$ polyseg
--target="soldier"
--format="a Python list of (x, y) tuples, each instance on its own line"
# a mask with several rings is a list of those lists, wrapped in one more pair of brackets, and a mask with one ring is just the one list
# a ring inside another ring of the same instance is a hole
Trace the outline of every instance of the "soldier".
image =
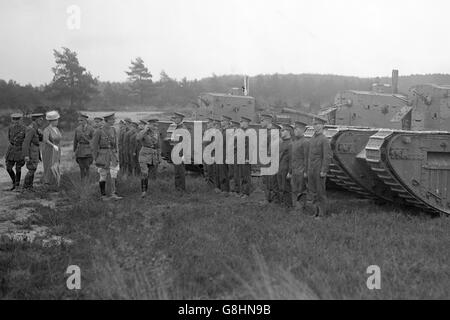
[(223, 139), (223, 143), (222, 164), (217, 165), (218, 169), (219, 187), (220, 191), (226, 195), (228, 195), (230, 190), (230, 180), (228, 167), (230, 167), (226, 163), (226, 151), (227, 147), (226, 134), (226, 130), (230, 128), (230, 121), (232, 120), (230, 117), (223, 115), (220, 124), (220, 130), (222, 134)]
[(87, 121), (88, 116), (84, 114), (80, 114), (78, 120), (79, 126), (75, 130), (73, 145), (73, 149), (75, 156), (76, 161), (80, 168), (81, 181), (83, 183), (89, 180), (89, 172), (90, 166), (93, 161), (91, 145), (91, 141), (94, 135), (94, 128), (89, 125)]
[[(221, 193), (221, 191), (220, 186), (221, 188), (220, 164), (217, 164), (216, 162), (215, 153), (213, 154), (214, 158), (214, 162), (215, 161), (213, 165), (214, 177), (214, 183), (215, 189), (213, 190), (217, 193)], [(221, 131), (221, 121), (218, 119), (214, 119), (214, 129)]]
[(33, 187), (34, 177), (38, 164), (41, 159), (40, 150), (40, 143), (43, 139), (43, 135), (40, 129), (44, 123), (44, 114), (42, 113), (31, 114), (32, 123), (27, 127), (26, 132), (25, 138), (22, 146), (22, 150), (27, 169), (28, 171), (25, 177), (23, 189), (32, 191)]
[(285, 124), (282, 128), (281, 133), (281, 142), (279, 146), (279, 168), (277, 176), (277, 181), (279, 189), (279, 198), (282, 205), (288, 208), (292, 207), (291, 175), (292, 143), (291, 137), (293, 133), (293, 128), (289, 124)]
[[(174, 176), (175, 186), (176, 190), (181, 191), (185, 191), (185, 168), (184, 163), (183, 163), (176, 165), (174, 163)], [(185, 117), (182, 113), (175, 112), (172, 118), (176, 126), (175, 130), (176, 129), (186, 129), (186, 128), (183, 123), (184, 117)]]
[[(251, 165), (249, 161), (249, 140), (247, 136), (245, 139), (245, 164), (238, 164), (238, 171), (239, 189), (241, 198), (246, 198), (250, 195), (251, 187)], [(242, 116), (240, 123), (241, 129), (245, 132), (249, 128), (249, 124), (251, 121), (251, 119)]]
[(121, 155), (122, 159), (122, 163), (120, 166), (122, 174), (125, 178), (128, 176), (128, 167), (129, 169), (128, 162), (129, 164), (128, 157), (129, 137), (130, 136), (126, 134), (130, 131), (131, 119), (129, 118), (125, 118), (124, 121), (124, 126), (121, 133), (120, 131), (119, 134), (119, 152)]
[[(229, 165), (230, 176), (230, 180), (232, 180), (231, 186), (232, 192), (235, 196), (239, 196), (240, 194), (239, 172), (239, 168), (237, 164), (237, 148), (236, 137), (233, 142), (234, 144), (234, 163), (231, 165)], [(232, 128), (236, 130), (240, 128), (240, 123), (237, 121), (233, 121), (232, 119), (231, 124)]]
[(305, 212), (306, 207), (307, 197), (307, 191), (306, 184), (308, 168), (309, 142), (304, 136), (304, 133), (306, 128), (306, 124), (300, 121), (296, 121), (294, 131), (294, 139), (292, 143), (292, 158), (291, 162), (292, 170), (292, 179), (291, 177), (293, 196), (294, 194), (294, 202), (299, 204), (299, 208), (301, 213)]
[[(21, 178), (21, 168), (25, 165), (24, 156), (22, 150), (22, 145), (24, 141), (26, 132), (26, 128), (23, 124), (21, 120), (23, 115), (18, 113), (13, 113), (11, 117), (12, 122), (8, 130), (8, 135), (9, 145), (6, 154), (5, 159), (6, 169), (11, 178), (12, 182), (12, 187), (8, 191), (14, 190), (19, 187)], [(16, 171), (13, 170), (15, 165)]]
[(120, 168), (123, 168), (124, 161), (123, 160), (123, 136), (126, 129), (126, 124), (124, 120), (120, 120), (119, 125), (118, 145), (119, 152), (119, 162)]
[(130, 177), (133, 173), (132, 159), (131, 155), (132, 153), (131, 146), (131, 136), (134, 132), (134, 126), (131, 121), (128, 124), (128, 130), (124, 135), (123, 141), (124, 149), (124, 160), (126, 167), (124, 170), (127, 174)]
[(132, 123), (131, 121), (131, 128), (129, 138), (129, 154), (128, 154), (130, 165), (130, 171), (133, 176), (137, 176), (139, 172), (138, 168), (139, 164), (137, 150), (138, 146), (137, 143), (137, 139), (136, 139), (138, 131), (139, 131), (137, 122), (133, 121)]
[(332, 156), (330, 144), (328, 140), (323, 133), (324, 121), (319, 118), (315, 118), (314, 123), (314, 136), (310, 139), (309, 144), (308, 171), (308, 188), (312, 198), (312, 202), (315, 212), (315, 217), (318, 218), (321, 216), (326, 215), (327, 210), (326, 183), (326, 176)]
[[(267, 175), (263, 177), (263, 182), (265, 189), (265, 195), (266, 203), (270, 203), (273, 202), (278, 203), (279, 201), (278, 197), (279, 193), (277, 177), (276, 173), (273, 175)], [(261, 115), (261, 127), (267, 130), (267, 148), (268, 156), (272, 155), (271, 154), (271, 146), (270, 148), (271, 140), (271, 131), (277, 129), (274, 124), (272, 115), (266, 113)]]
[(149, 119), (148, 122), (137, 135), (137, 139), (142, 147), (139, 153), (139, 160), (141, 176), (141, 190), (142, 192), (141, 197), (144, 198), (148, 190), (148, 181), (149, 177), (156, 180), (156, 175), (159, 163), (160, 163), (160, 151), (159, 134), (157, 125), (158, 119)]
[[(206, 182), (211, 186), (215, 186), (215, 179), (214, 164), (208, 164), (204, 163), (203, 165), (204, 169), (203, 171)], [(211, 117), (206, 118), (208, 121), (206, 125), (206, 130), (213, 129), (215, 126), (215, 119)], [(210, 143), (208, 142), (203, 142), (203, 148), (206, 148), (204, 147)]]
[[(117, 132), (113, 126), (115, 121), (115, 113), (105, 115), (104, 119), (105, 123), (102, 127), (96, 130), (92, 141), (92, 150), (93, 158), (98, 169), (99, 177), (100, 175), (99, 183), (101, 199), (105, 201), (110, 199), (117, 200), (123, 199), (119, 195), (118, 197), (116, 188), (117, 176), (120, 168), (118, 160), (118, 152), (117, 148), (118, 142)], [(111, 196), (108, 198), (106, 194), (106, 183), (108, 174), (110, 174), (111, 180)]]

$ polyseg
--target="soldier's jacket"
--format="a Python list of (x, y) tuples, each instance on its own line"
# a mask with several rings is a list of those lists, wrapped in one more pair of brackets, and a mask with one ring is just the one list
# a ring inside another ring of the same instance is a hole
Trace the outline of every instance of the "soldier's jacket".
[(291, 163), (292, 173), (297, 174), (302, 174), (308, 171), (308, 167), (309, 145), (309, 141), (303, 136), (299, 138), (295, 138), (292, 142), (292, 154)]
[(291, 173), (291, 169), (292, 147), (292, 143), (291, 139), (282, 139), (281, 142), (279, 146), (279, 173), (286, 175), (287, 173)]
[(318, 173), (322, 172), (325, 173), (327, 172), (332, 158), (332, 153), (329, 141), (322, 133), (313, 136), (309, 141), (308, 171)]
[(123, 147), (123, 151), (124, 161), (127, 162), (128, 162), (130, 150), (130, 136), (132, 132), (132, 130), (130, 129), (126, 131), (123, 136), (123, 141), (122, 143)]
[(128, 128), (124, 127), (120, 129), (119, 134), (118, 142), (119, 146), (119, 151), (123, 156), (124, 146), (124, 141), (125, 133), (128, 132)]
[(18, 123), (10, 126), (8, 130), (8, 136), (9, 144), (5, 158), (6, 161), (23, 161), (24, 157), (22, 150), (22, 145), (24, 141), (26, 133), (26, 127), (22, 124)]
[(132, 129), (130, 134), (129, 137), (129, 152), (132, 157), (136, 155), (137, 153), (137, 146), (138, 148), (137, 142), (137, 138), (136, 140), (137, 135), (137, 131), (136, 129)]
[(117, 146), (117, 135), (116, 131), (114, 127), (106, 128), (108, 127), (103, 127), (96, 130), (93, 137), (92, 142), (92, 154), (96, 164), (96, 166), (101, 167), (109, 168), (110, 166), (114, 166), (118, 165)]
[(273, 127), (269, 129), (267, 129), (267, 155), (270, 156), (271, 154), (271, 145), (272, 139), (271, 141), (272, 132), (273, 130), (277, 130), (277, 129)]
[(92, 157), (92, 151), (90, 143), (94, 136), (94, 132), (95, 132), (94, 128), (88, 125), (84, 127), (81, 125), (75, 129), (75, 132), (73, 146), (73, 150), (77, 158), (83, 158)]
[(29, 157), (30, 161), (37, 162), (41, 160), (40, 149), (40, 142), (43, 138), (43, 134), (39, 129), (37, 124), (33, 121), (27, 128), (25, 138), (23, 143), (22, 148), (23, 157)]

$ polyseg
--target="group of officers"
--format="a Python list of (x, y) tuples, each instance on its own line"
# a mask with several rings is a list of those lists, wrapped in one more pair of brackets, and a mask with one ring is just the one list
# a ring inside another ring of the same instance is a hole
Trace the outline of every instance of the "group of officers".
[[(115, 113), (94, 118), (93, 124), (89, 124), (89, 116), (80, 113), (78, 120), (79, 124), (75, 131), (73, 143), (74, 157), (80, 168), (81, 180), (85, 181), (89, 178), (90, 166), (94, 164), (99, 175), (99, 187), (102, 200), (118, 200), (123, 199), (117, 193), (116, 185), (119, 172), (124, 179), (130, 176), (139, 176), (141, 183), (141, 196), (146, 198), (149, 178), (155, 178), (161, 159), (161, 150), (157, 119), (134, 121), (128, 118), (120, 121), (118, 133), (114, 126), (116, 121)], [(327, 203), (325, 182), (332, 155), (330, 145), (323, 133), (323, 121), (319, 118), (314, 119), (314, 136), (307, 140), (304, 135), (307, 124), (297, 120), (292, 124), (276, 124), (271, 114), (261, 114), (261, 128), (267, 129), (269, 138), (273, 129), (280, 130), (279, 159), (279, 169), (277, 174), (262, 176), (265, 194), (265, 203), (276, 203), (289, 208), (295, 207), (302, 211), (306, 209), (307, 199), (310, 199), (317, 217), (325, 215)], [(39, 143), (42, 139), (41, 129), (43, 122), (43, 114), (31, 114), (32, 123), (26, 128), (21, 122), (22, 114), (12, 114), (12, 123), (8, 131), (10, 145), (6, 155), (6, 166), (13, 183), (12, 190), (19, 187), (21, 175), (21, 168), (26, 164), (28, 171), (23, 188), (32, 188), (34, 176), (40, 158)], [(252, 193), (251, 165), (249, 161), (249, 142), (247, 137), (245, 144), (245, 163), (237, 164), (237, 155), (235, 151), (235, 164), (204, 164), (204, 176), (208, 183), (219, 193), (246, 198)], [(251, 118), (241, 117), (239, 122), (233, 120), (229, 117), (223, 115), (221, 119), (208, 118), (207, 127), (220, 130), (225, 138), (225, 130), (232, 128), (240, 128), (245, 132), (249, 127)], [(183, 163), (174, 166), (175, 189), (185, 191), (185, 167)], [(177, 112), (172, 117), (176, 129), (185, 128), (183, 123), (184, 115)], [(111, 194), (107, 197), (106, 188), (108, 174), (111, 179)], [(268, 150), (270, 155), (270, 139), (268, 139)], [(224, 156), (226, 146), (224, 142)]]
[[(271, 143), (270, 139), (272, 130), (279, 130), (279, 168), (276, 174), (262, 176), (265, 196), (265, 204), (273, 203), (281, 205), (289, 209), (294, 209), (305, 213), (308, 201), (312, 204), (315, 217), (327, 215), (326, 178), (326, 174), (329, 168), (332, 156), (331, 148), (328, 139), (323, 135), (324, 120), (320, 118), (313, 118), (314, 136), (308, 139), (304, 135), (307, 124), (301, 121), (296, 121), (292, 124), (276, 124), (272, 115), (265, 113), (261, 115), (261, 128), (267, 130), (267, 149), (270, 157), (271, 149)], [(245, 140), (245, 164), (225, 164), (225, 160), (220, 164), (204, 165), (204, 173), (207, 180), (217, 193), (222, 193), (226, 195), (233, 195), (243, 198), (247, 198), (253, 189), (251, 182), (251, 166), (249, 162), (249, 141)], [(223, 115), (220, 119), (208, 118), (207, 128), (214, 128), (220, 130), (225, 140), (225, 133), (228, 128), (241, 128), (245, 132), (249, 127), (251, 119), (242, 116), (239, 122), (234, 121), (229, 117)], [(237, 151), (236, 145), (234, 141), (235, 155), (234, 163), (237, 163)], [(225, 141), (223, 155), (225, 155), (226, 142)]]

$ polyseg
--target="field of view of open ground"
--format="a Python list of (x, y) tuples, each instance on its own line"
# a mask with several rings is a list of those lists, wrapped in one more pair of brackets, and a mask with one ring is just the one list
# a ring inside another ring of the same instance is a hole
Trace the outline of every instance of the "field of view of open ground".
[[(109, 299), (395, 299), (442, 299), (450, 297), (450, 221), (448, 217), (432, 216), (416, 210), (360, 199), (349, 193), (330, 189), (330, 208), (333, 216), (321, 220), (282, 209), (275, 205), (262, 205), (263, 195), (260, 179), (254, 178), (254, 191), (248, 200), (215, 194), (199, 175), (191, 174), (187, 177), (187, 193), (174, 192), (172, 167), (166, 164), (161, 166), (157, 179), (150, 183), (151, 196), (140, 199), (140, 184), (137, 178), (119, 181), (119, 192), (125, 199), (117, 202), (100, 202), (94, 169), (88, 186), (82, 186), (71, 153), (71, 134), (67, 133), (63, 146), (63, 175), (60, 192), (48, 192), (38, 185), (36, 194), (28, 194), (0, 191), (0, 299)], [(69, 265), (79, 265), (82, 275), (81, 290), (69, 291), (66, 286), (66, 270)], [(381, 290), (369, 290), (365, 284), (369, 275), (365, 272), (370, 265), (378, 265), (381, 270)], [(9, 179), (4, 168), (0, 168), (0, 190), (9, 187)]]

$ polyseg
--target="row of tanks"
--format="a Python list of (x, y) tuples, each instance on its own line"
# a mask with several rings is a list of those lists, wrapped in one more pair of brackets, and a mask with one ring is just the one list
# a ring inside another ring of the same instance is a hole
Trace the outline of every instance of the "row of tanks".
[[(302, 120), (308, 123), (318, 117), (327, 122), (324, 133), (329, 140), (333, 151), (333, 158), (327, 178), (338, 186), (363, 197), (414, 206), (429, 212), (450, 214), (450, 86), (430, 84), (412, 86), (408, 94), (398, 93), (398, 70), (392, 72), (392, 83), (388, 85), (374, 85), (371, 91), (346, 90), (337, 94), (333, 105), (316, 115), (287, 108), (274, 115), (279, 122), (290, 122), (294, 120)], [(192, 120), (184, 121), (190, 131), (195, 121), (199, 121), (204, 124), (206, 117), (226, 115), (237, 121), (242, 115), (253, 119), (253, 127), (258, 127), (259, 114), (255, 106), (255, 99), (247, 94), (247, 79), (243, 88), (235, 89), (228, 94), (204, 93), (199, 96), (197, 111)], [(170, 161), (170, 139), (173, 129), (170, 123), (159, 123), (163, 127), (163, 156)], [(311, 137), (314, 131), (309, 126), (305, 133), (305, 137)]]

